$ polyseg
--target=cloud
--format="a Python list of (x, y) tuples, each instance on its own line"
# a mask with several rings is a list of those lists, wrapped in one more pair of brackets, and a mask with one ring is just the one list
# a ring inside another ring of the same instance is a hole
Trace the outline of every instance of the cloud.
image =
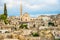
[[(50, 15), (48, 14), (50, 11), (52, 15), (52, 12), (55, 12), (55, 11), (60, 11), (60, 0), (22, 0), (22, 3), (23, 4), (22, 7), (23, 7), (23, 12), (26, 12), (26, 11), (29, 12), (32, 15), (32, 14), (35, 14), (38, 13), (37, 15), (39, 15), (39, 13), (43, 14), (43, 13), (46, 13), (46, 14)], [(10, 13), (11, 12), (11, 15), (12, 15), (12, 13), (17, 13), (17, 12), (20, 13), (20, 0), (2, 0), (0, 2), (1, 5), (0, 5), (1, 7), (0, 7), (0, 10), (3, 9), (3, 6), (2, 5), (5, 5), (3, 3), (6, 3), (7, 4), (8, 13)], [(48, 13), (47, 13), (48, 12)], [(57, 13), (57, 12), (56, 13)]]
[[(58, 4), (58, 0), (31, 0), (33, 1), (29, 0), (22, 0), (23, 6), (24, 8), (28, 8), (30, 10), (37, 10), (45, 8), (49, 6), (53, 6), (57, 4)], [(9, 8), (20, 7), (20, 0), (3, 0), (4, 3), (7, 3), (7, 7)]]
[[(37, 0), (32, 0), (33, 3), (31, 3), (31, 0), (28, 1), (28, 2), (27, 1), (23, 1), (23, 5), (26, 8), (31, 10), (45, 10), (45, 9), (55, 9), (56, 8), (56, 9), (58, 8), (57, 6), (60, 6), (58, 5), (59, 3), (58, 0), (39, 0), (37, 1)], [(34, 4), (37, 3), (37, 4)], [(29, 1), (30, 1), (30, 2)], [(56, 7), (57, 7), (57, 8)]]
[(17, 4), (18, 6), (18, 0), (3, 0), (3, 2), (7, 4), (7, 8), (13, 8), (17, 6), (18, 8)]
[(58, 0), (45, 0), (45, 3), (52, 4), (50, 5), (58, 4)]
[(4, 9), (2, 8), (4, 7), (0, 6), (0, 10)]
[(25, 7), (29, 9), (34, 10), (40, 9), (46, 6), (45, 4), (41, 4), (33, 5), (27, 3), (27, 4), (24, 5)]

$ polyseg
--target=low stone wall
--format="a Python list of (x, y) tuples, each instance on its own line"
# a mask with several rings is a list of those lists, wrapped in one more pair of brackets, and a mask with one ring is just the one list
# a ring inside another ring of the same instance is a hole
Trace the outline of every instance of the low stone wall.
[(26, 40), (41, 40), (40, 37), (26, 37)]
[(17, 39), (3, 39), (6, 40), (19, 40)]

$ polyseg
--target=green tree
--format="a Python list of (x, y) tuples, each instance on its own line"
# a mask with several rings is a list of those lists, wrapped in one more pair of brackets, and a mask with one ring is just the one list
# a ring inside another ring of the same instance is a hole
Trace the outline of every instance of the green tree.
[(0, 15), (0, 20), (3, 20), (5, 24), (8, 24), (9, 22), (4, 14)]
[(54, 40), (60, 40), (60, 38), (56, 39)]
[(7, 19), (7, 13), (6, 2), (4, 5), (4, 14), (6, 17)]
[(8, 23), (7, 18), (7, 13), (6, 2), (4, 5), (4, 14), (0, 15), (0, 20), (3, 20), (6, 25)]
[(4, 20), (4, 23), (7, 24), (10, 22), (8, 20)]
[(0, 20), (6, 20), (6, 16), (3, 14), (1, 15), (0, 16)]

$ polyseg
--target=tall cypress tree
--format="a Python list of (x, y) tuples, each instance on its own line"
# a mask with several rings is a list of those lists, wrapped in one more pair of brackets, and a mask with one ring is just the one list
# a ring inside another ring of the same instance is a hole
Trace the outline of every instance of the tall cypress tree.
[(7, 19), (7, 12), (6, 3), (4, 3), (4, 14), (6, 17)]

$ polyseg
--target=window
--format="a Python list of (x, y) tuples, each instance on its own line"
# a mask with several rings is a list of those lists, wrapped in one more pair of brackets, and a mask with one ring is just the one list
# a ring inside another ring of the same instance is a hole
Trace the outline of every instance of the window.
[(27, 19), (24, 20), (27, 21)]
[(1, 31), (0, 31), (1, 34), (3, 32)]

